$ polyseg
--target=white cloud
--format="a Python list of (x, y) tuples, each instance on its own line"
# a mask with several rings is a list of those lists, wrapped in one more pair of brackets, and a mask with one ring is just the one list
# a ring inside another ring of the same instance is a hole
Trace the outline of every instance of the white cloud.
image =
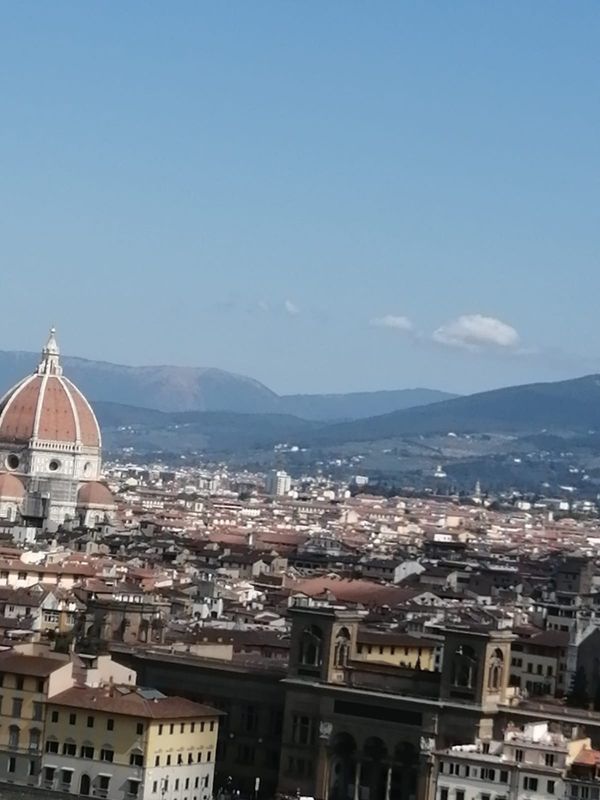
[(389, 314), (381, 317), (375, 318), (370, 321), (370, 326), (388, 328), (403, 331), (411, 331), (413, 328), (412, 322), (407, 317)]
[(301, 312), (297, 305), (288, 299), (284, 303), (284, 308), (286, 312), (290, 315), (297, 315)]
[(479, 350), (485, 348), (493, 348), (514, 349), (518, 347), (520, 338), (518, 332), (510, 325), (496, 318), (477, 314), (463, 315), (434, 331), (432, 337), (435, 342), (448, 346), (474, 350)]

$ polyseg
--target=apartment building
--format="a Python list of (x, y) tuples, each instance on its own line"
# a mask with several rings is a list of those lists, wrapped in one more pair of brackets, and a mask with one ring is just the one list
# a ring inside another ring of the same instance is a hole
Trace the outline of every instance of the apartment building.
[(567, 769), (581, 752), (591, 747), (590, 739), (580, 736), (576, 730), (571, 738), (551, 731), (547, 722), (527, 724), (522, 730), (510, 725), (501, 741), (479, 741), (474, 744), (454, 746), (434, 754), (434, 791), (432, 795), (436, 800), (554, 800), (563, 800), (565, 789), (564, 777)]
[(45, 748), (42, 765), (41, 787), (45, 789), (116, 800), (208, 800), (212, 795), (219, 715), (219, 711), (181, 697), (168, 697), (160, 692), (131, 685), (108, 684), (94, 687), (74, 686), (52, 698), (48, 705)]

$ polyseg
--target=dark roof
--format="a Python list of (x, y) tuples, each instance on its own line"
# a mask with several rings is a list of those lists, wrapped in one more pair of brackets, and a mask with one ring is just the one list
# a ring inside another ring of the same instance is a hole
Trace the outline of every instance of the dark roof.
[(201, 717), (215, 717), (221, 714), (217, 709), (177, 696), (167, 697), (158, 692), (149, 690), (146, 692), (138, 686), (116, 686), (99, 688), (83, 687), (73, 687), (51, 698), (50, 702), (54, 705), (68, 706), (73, 708), (88, 709), (142, 718), (171, 720), (172, 719), (193, 719)]
[(68, 663), (69, 658), (53, 658), (41, 656), (29, 655), (25, 655), (11, 650), (6, 652), (0, 653), (0, 672), (9, 673), (39, 677), (45, 677)]

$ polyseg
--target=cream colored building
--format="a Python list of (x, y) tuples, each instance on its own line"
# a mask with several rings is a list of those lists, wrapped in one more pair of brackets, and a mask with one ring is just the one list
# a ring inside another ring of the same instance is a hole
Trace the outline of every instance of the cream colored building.
[(54, 696), (48, 706), (45, 747), (40, 786), (45, 789), (119, 800), (208, 800), (212, 795), (219, 712), (181, 697), (168, 697), (155, 690), (111, 683), (94, 687), (76, 686)]

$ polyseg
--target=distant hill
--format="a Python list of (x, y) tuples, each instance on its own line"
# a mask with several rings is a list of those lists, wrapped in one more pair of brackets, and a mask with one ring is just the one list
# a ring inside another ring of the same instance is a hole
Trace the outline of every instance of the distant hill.
[(127, 447), (146, 450), (161, 450), (173, 453), (195, 450), (226, 451), (230, 452), (251, 449), (269, 449), (278, 443), (308, 437), (323, 424), (280, 414), (246, 414), (226, 411), (164, 412), (100, 401), (92, 404), (103, 432), (104, 445), (108, 449)]
[[(436, 402), (452, 396), (445, 393), (426, 389), (416, 389), (331, 395), (302, 395), (280, 396), (258, 381), (253, 379), (214, 368), (196, 368), (165, 366), (127, 366), (63, 356), (62, 361), (67, 374), (91, 400), (107, 402), (168, 412), (191, 411), (228, 411), (240, 413), (255, 413), (293, 415), (312, 420), (345, 420), (371, 416), (424, 403)], [(24, 352), (0, 351), (0, 392), (7, 389), (35, 368), (39, 360), (39, 354)]]
[(473, 433), (500, 432), (523, 433), (547, 430), (551, 432), (584, 432), (590, 430), (600, 430), (600, 375), (589, 375), (581, 378), (550, 383), (541, 383), (510, 387), (447, 400), (434, 404), (340, 424), (329, 425), (314, 434), (313, 443), (323, 444), (339, 444), (351, 441), (372, 441), (400, 436), (441, 433)]
[(456, 396), (440, 391), (422, 388), (341, 394), (305, 395), (289, 395), (280, 397), (280, 407), (286, 413), (312, 420), (347, 420), (373, 416), (422, 405), (440, 402)]
[(335, 423), (303, 419), (289, 414), (267, 413), (249, 414), (225, 411), (166, 412), (97, 400), (93, 404), (104, 432), (107, 447), (132, 447), (180, 452), (201, 449), (232, 452), (247, 449), (272, 448), (275, 443), (288, 442), (303, 447), (322, 449), (354, 442), (365, 442), (451, 433), (509, 433), (532, 440), (532, 447), (550, 446), (560, 434), (580, 434), (590, 440), (589, 430), (600, 431), (600, 376), (594, 375), (573, 380), (509, 387), (349, 422)]

